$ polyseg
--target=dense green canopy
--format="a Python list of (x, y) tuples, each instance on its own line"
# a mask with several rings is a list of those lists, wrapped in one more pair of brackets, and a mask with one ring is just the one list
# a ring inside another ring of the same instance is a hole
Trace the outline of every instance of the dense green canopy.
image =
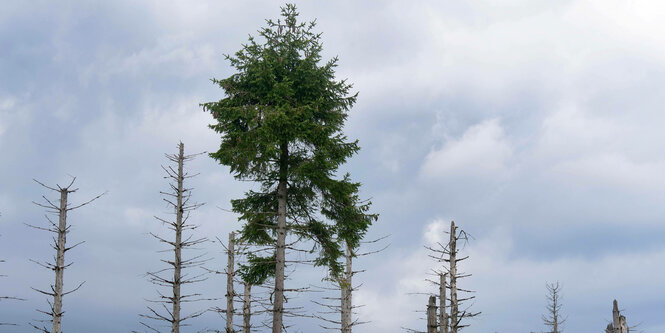
[[(226, 56), (237, 72), (226, 79), (212, 80), (223, 89), (226, 97), (217, 102), (204, 103), (204, 110), (210, 111), (218, 123), (209, 126), (220, 134), (222, 139), (219, 150), (209, 155), (230, 168), (236, 179), (256, 181), (261, 184), (260, 190), (247, 192), (245, 198), (232, 201), (233, 209), (245, 223), (241, 231), (242, 239), (251, 243), (266, 245), (274, 243), (278, 205), (277, 187), (280, 181), (286, 182), (288, 231), (316, 242), (319, 253), (315, 264), (328, 266), (333, 277), (342, 271), (337, 259), (343, 254), (342, 245), (345, 241), (354, 249), (376, 216), (368, 214), (369, 202), (359, 202), (357, 194), (360, 184), (352, 181), (348, 174), (341, 177), (336, 176), (338, 167), (359, 150), (357, 141), (350, 141), (342, 132), (347, 113), (355, 102), (357, 94), (350, 94), (351, 85), (344, 80), (335, 81), (336, 58), (322, 64), (320, 33), (312, 32), (316, 22), (302, 23), (296, 21), (298, 14), (294, 5), (288, 5), (282, 9), (282, 18), (276, 22), (267, 19), (267, 26), (258, 32), (264, 40), (261, 44), (253, 37), (233, 56)], [(255, 267), (244, 272), (259, 272), (270, 274), (269, 270)], [(252, 262), (265, 264), (265, 260), (253, 258)]]

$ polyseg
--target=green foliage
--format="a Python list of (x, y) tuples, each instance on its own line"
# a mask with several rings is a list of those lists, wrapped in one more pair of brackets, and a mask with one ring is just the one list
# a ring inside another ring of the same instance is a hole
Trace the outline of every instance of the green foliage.
[(243, 280), (251, 285), (260, 285), (264, 283), (267, 278), (275, 274), (275, 257), (260, 257), (252, 254), (248, 254), (248, 265), (241, 264), (238, 272)]
[[(289, 4), (282, 8), (282, 18), (276, 22), (267, 19), (267, 26), (258, 32), (264, 40), (261, 44), (253, 37), (233, 56), (225, 56), (237, 72), (226, 79), (212, 80), (224, 90), (226, 97), (216, 102), (203, 103), (204, 109), (212, 114), (218, 123), (209, 126), (222, 136), (219, 150), (209, 155), (220, 163), (228, 166), (236, 179), (260, 182), (260, 191), (248, 191), (244, 198), (231, 201), (233, 209), (245, 223), (241, 231), (241, 238), (249, 243), (264, 245), (275, 243), (277, 218), (277, 184), (282, 181), (287, 183), (288, 231), (316, 242), (319, 254), (315, 264), (329, 266), (331, 275), (336, 276), (343, 270), (338, 262), (344, 240), (355, 248), (376, 216), (367, 213), (370, 203), (360, 203), (357, 195), (360, 184), (352, 181), (348, 175), (336, 180), (337, 168), (360, 149), (356, 141), (349, 141), (342, 131), (349, 110), (356, 101), (357, 94), (350, 94), (351, 85), (344, 80), (335, 81), (336, 58), (322, 64), (320, 33), (314, 33), (315, 22), (298, 23), (296, 6)], [(253, 269), (247, 268), (248, 279)], [(260, 262), (256, 259), (251, 265)], [(268, 271), (260, 269), (261, 274)]]

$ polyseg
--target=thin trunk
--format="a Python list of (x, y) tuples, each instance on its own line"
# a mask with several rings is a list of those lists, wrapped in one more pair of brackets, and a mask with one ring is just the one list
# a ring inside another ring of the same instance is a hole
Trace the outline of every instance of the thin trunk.
[(235, 252), (234, 248), (235, 244), (235, 233), (231, 232), (229, 235), (228, 248), (227, 273), (227, 288), (226, 296), (227, 300), (226, 319), (226, 333), (233, 333), (234, 331), (233, 327), (234, 305), (234, 277), (235, 273), (234, 266), (234, 256)]
[(243, 333), (250, 333), (251, 325), (251, 284), (244, 282), (244, 293), (243, 298), (244, 296), (243, 305)]
[(172, 314), (172, 333), (179, 333), (180, 324), (181, 296), (181, 278), (182, 258), (181, 254), (182, 246), (183, 212), (183, 190), (184, 174), (183, 170), (184, 160), (184, 143), (179, 143), (178, 168), (177, 186), (176, 219), (175, 228), (174, 259), (173, 295)]
[(67, 222), (66, 224), (67, 204), (68, 188), (60, 189), (60, 200), (59, 217), (58, 234), (57, 247), (56, 264), (54, 268), (55, 274), (54, 298), (52, 316), (53, 314), (52, 325), (52, 333), (61, 333), (62, 306), (63, 292), (63, 276), (65, 267), (64, 263), (64, 259), (66, 244)]
[(558, 328), (558, 295), (554, 293), (553, 298), (553, 333), (559, 333)]
[(440, 333), (448, 333), (448, 318), (446, 310), (446, 278), (447, 274), (441, 272), (440, 277), (439, 300), (440, 298), (439, 317), (439, 329)]
[(456, 239), (456, 228), (453, 220), (451, 223), (450, 235), (449, 248), (449, 261), (450, 267), (449, 272), (450, 276), (451, 302), (451, 315), (450, 317), (451, 321), (450, 323), (451, 333), (458, 333), (458, 308), (457, 287), (456, 283), (457, 273), (456, 261), (457, 263), (456, 254)]
[(437, 333), (437, 316), (436, 297), (434, 296), (430, 296), (429, 299), (427, 309), (427, 333)]
[(287, 181), (288, 167), (287, 163), (288, 155), (288, 146), (284, 142), (281, 146), (280, 163), (280, 177), (277, 190), (278, 207), (277, 230), (277, 240), (275, 254), (276, 261), (273, 312), (272, 333), (281, 333), (283, 325), (283, 315), (284, 309), (283, 305), (284, 297), (284, 283), (285, 257), (287, 198)]
[(352, 253), (350, 247), (346, 243), (346, 251), (345, 255), (346, 263), (345, 277), (341, 286), (341, 333), (352, 333), (352, 277), (353, 273), (352, 268)]
[(618, 303), (615, 299), (613, 302), (613, 326), (616, 331), (620, 326), (620, 313), (618, 309)]

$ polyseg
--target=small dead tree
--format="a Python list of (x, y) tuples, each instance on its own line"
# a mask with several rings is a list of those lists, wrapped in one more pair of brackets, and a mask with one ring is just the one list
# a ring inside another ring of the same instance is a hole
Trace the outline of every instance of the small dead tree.
[[(224, 330), (212, 329), (207, 329), (203, 332), (225, 333), (230, 332), (240, 332), (247, 333), (251, 332), (254, 327), (251, 322), (252, 316), (261, 313), (272, 313), (272, 311), (256, 309), (256, 305), (260, 304), (267, 306), (269, 297), (257, 298), (256, 295), (252, 295), (252, 286), (265, 287), (260, 285), (262, 285), (267, 276), (257, 279), (254, 275), (250, 278), (246, 271), (249, 267), (243, 263), (257, 258), (253, 255), (260, 250), (250, 249), (249, 245), (242, 242), (242, 239), (238, 239), (235, 232), (230, 232), (227, 244), (218, 237), (216, 241), (223, 247), (227, 257), (227, 263), (226, 267), (223, 271), (206, 269), (210, 273), (226, 276), (226, 291), (225, 295), (226, 303), (225, 307), (214, 307), (209, 310), (215, 312), (223, 316), (226, 322)], [(236, 284), (242, 285), (243, 289), (243, 293), (239, 293), (235, 291)], [(234, 316), (239, 316), (242, 324), (235, 324)], [(275, 262), (270, 262), (268, 267), (273, 267)], [(237, 308), (243, 310), (241, 311), (235, 310)], [(236, 268), (239, 264), (240, 269)], [(254, 269), (261, 266), (255, 266)]]
[(56, 253), (54, 263), (48, 262), (31, 261), (47, 269), (55, 272), (55, 282), (51, 286), (49, 291), (33, 288), (32, 289), (40, 293), (52, 298), (52, 300), (47, 300), (49, 307), (47, 311), (37, 310), (51, 318), (44, 320), (40, 320), (40, 322), (51, 322), (51, 327), (50, 331), (45, 325), (30, 324), (36, 329), (42, 332), (49, 333), (62, 333), (61, 324), (63, 313), (63, 297), (79, 289), (86, 282), (82, 282), (72, 290), (64, 292), (64, 270), (73, 263), (65, 264), (65, 253), (83, 243), (84, 241), (80, 242), (68, 247), (66, 243), (67, 234), (69, 233), (70, 227), (67, 222), (67, 213), (71, 211), (86, 205), (96, 200), (106, 193), (105, 192), (81, 204), (75, 205), (68, 204), (68, 197), (70, 193), (76, 192), (78, 188), (71, 189), (77, 177), (72, 177), (71, 183), (64, 187), (56, 184), (56, 188), (48, 186), (38, 181), (33, 179), (36, 183), (49, 190), (59, 193), (60, 197), (58, 205), (43, 195), (44, 203), (33, 202), (34, 204), (47, 210), (47, 212), (58, 216), (58, 223), (53, 222), (48, 215), (44, 215), (49, 223), (47, 227), (28, 225), (29, 227), (40, 230), (50, 232), (56, 235), (53, 239), (54, 242), (52, 246)]
[(548, 303), (546, 307), (547, 315), (543, 315), (542, 318), (544, 324), (550, 328), (546, 333), (561, 333), (561, 325), (567, 320), (561, 316), (561, 310), (562, 306), (561, 301), (561, 286), (558, 281), (554, 283), (550, 283), (546, 284), (546, 288), (548, 292), (548, 294), (546, 298)]
[[(357, 290), (360, 286), (359, 285), (353, 286), (353, 278), (356, 274), (364, 272), (364, 270), (353, 270), (353, 264), (354, 258), (366, 256), (381, 252), (388, 248), (389, 244), (377, 250), (366, 250), (362, 252), (361, 248), (368, 244), (374, 245), (386, 239), (388, 235), (369, 241), (360, 241), (361, 246), (357, 249), (352, 249), (348, 244), (345, 244), (345, 253), (344, 257), (345, 263), (345, 268), (343, 273), (338, 280), (334, 281), (336, 285), (332, 288), (319, 288), (319, 289), (336, 291), (340, 293), (340, 297), (324, 297), (325, 300), (333, 302), (327, 303), (312, 301), (316, 304), (325, 308), (326, 310), (314, 316), (328, 324), (319, 326), (325, 329), (339, 331), (343, 333), (352, 333), (354, 327), (359, 325), (368, 323), (368, 321), (361, 321), (352, 317), (356, 314), (354, 310), (363, 305), (353, 305), (353, 292)], [(337, 314), (339, 319), (330, 319), (325, 316), (333, 314)]]
[[(344, 271), (338, 279), (334, 280), (335, 287), (317, 287), (323, 291), (335, 291), (340, 293), (340, 297), (334, 296), (326, 296), (322, 298), (330, 303), (325, 303), (317, 301), (311, 301), (314, 303), (325, 308), (325, 310), (314, 316), (325, 322), (325, 325), (320, 325), (323, 329), (340, 331), (343, 333), (352, 333), (352, 327), (359, 323), (352, 320), (354, 305), (353, 307), (352, 294), (355, 289), (353, 285), (353, 275), (358, 272), (353, 272), (353, 258), (355, 255), (349, 246), (345, 243), (344, 266)], [(339, 315), (338, 319), (330, 319), (325, 316), (334, 314)]]
[[(173, 209), (175, 220), (169, 220), (154, 216), (157, 220), (174, 232), (173, 239), (168, 239), (155, 233), (149, 234), (162, 243), (167, 244), (173, 252), (173, 260), (161, 260), (167, 263), (169, 267), (153, 272), (147, 272), (148, 280), (155, 285), (170, 288), (172, 292), (167, 295), (158, 291), (159, 299), (149, 301), (161, 305), (161, 309), (153, 306), (147, 306), (149, 313), (139, 315), (144, 318), (168, 323), (171, 333), (179, 333), (184, 321), (200, 316), (206, 311), (197, 311), (186, 315), (182, 314), (182, 303), (200, 301), (201, 294), (182, 294), (182, 286), (205, 280), (204, 273), (192, 276), (183, 270), (199, 267), (205, 262), (204, 253), (187, 259), (183, 259), (182, 251), (193, 247), (206, 241), (206, 238), (196, 238), (192, 235), (185, 236), (184, 232), (195, 230), (198, 226), (187, 223), (191, 212), (204, 204), (190, 203), (191, 193), (192, 188), (185, 187), (184, 180), (197, 176), (184, 172), (184, 163), (193, 159), (196, 155), (184, 155), (184, 143), (178, 143), (178, 154), (165, 154), (166, 158), (175, 164), (175, 166), (162, 167), (166, 174), (165, 178), (170, 179), (170, 192), (159, 192), (166, 197), (162, 199)], [(144, 322), (140, 322), (143, 326), (155, 332), (160, 332), (157, 328)]]
[[(252, 324), (252, 318), (257, 315), (272, 314), (270, 298), (272, 297), (273, 288), (265, 283), (267, 276), (255, 275), (247, 272), (247, 269), (256, 269), (261, 267), (261, 265), (249, 266), (244, 264), (240, 264), (240, 270), (238, 276), (236, 276), (235, 282), (243, 286), (243, 293), (236, 296), (237, 301), (242, 304), (242, 312), (237, 314), (242, 318), (242, 323), (238, 328), (244, 333), (249, 333), (254, 331), (255, 325)], [(246, 262), (250, 260), (262, 260), (253, 256), (255, 250), (251, 250), (245, 243), (238, 251)], [(273, 262), (266, 262), (264, 266), (273, 267)], [(257, 292), (253, 287), (260, 287), (263, 292)], [(267, 323), (261, 325), (268, 327)]]
[[(459, 251), (458, 242), (462, 241), (465, 243), (469, 241), (469, 236), (465, 231), (460, 229), (456, 226), (454, 221), (451, 221), (449, 236), (449, 240), (447, 244), (437, 243), (438, 247), (425, 247), (431, 251), (430, 257), (440, 262), (448, 263), (447, 268), (444, 264), (443, 270), (435, 272), (439, 281), (429, 281), (439, 287), (439, 294), (441, 311), (439, 315), (439, 329), (445, 332), (456, 333), (463, 328), (468, 326), (468, 324), (463, 324), (462, 321), (476, 316), (481, 312), (472, 312), (469, 307), (462, 308), (463, 303), (475, 299), (474, 295), (459, 297), (458, 293), (461, 292), (467, 294), (474, 293), (474, 291), (458, 288), (458, 279), (471, 276), (471, 274), (460, 273), (458, 269), (458, 263), (469, 258), (467, 256), (463, 257), (459, 257)], [(444, 288), (450, 291), (449, 301), (450, 301), (449, 311), (447, 314), (446, 293)], [(446, 276), (450, 280), (447, 284)]]
[(618, 308), (618, 304), (617, 300), (613, 300), (613, 319), (611, 323), (606, 327), (606, 333), (629, 333), (630, 329), (627, 325), (626, 321), (626, 317), (621, 314)]

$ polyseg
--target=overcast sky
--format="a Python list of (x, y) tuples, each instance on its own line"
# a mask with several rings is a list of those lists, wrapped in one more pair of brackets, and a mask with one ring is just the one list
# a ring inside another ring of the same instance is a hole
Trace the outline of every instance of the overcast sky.
[[(600, 332), (611, 318), (611, 302), (616, 297), (630, 324), (645, 332), (665, 332), (665, 117), (662, 100), (665, 93), (665, 2), (632, 0), (508, 0), (444, 1), (302, 1), (297, 3), (303, 20), (316, 20), (323, 39), (325, 60), (339, 55), (338, 79), (347, 78), (359, 95), (344, 132), (359, 140), (362, 150), (343, 168), (363, 183), (362, 196), (373, 200), (373, 211), (381, 214), (367, 238), (391, 235), (386, 251), (356, 260), (357, 268), (367, 270), (356, 279), (362, 286), (355, 296), (361, 320), (372, 321), (356, 330), (370, 333), (399, 332), (401, 327), (426, 328), (422, 316), (427, 296), (408, 294), (433, 290), (425, 280), (437, 264), (429, 260), (423, 246), (442, 239), (448, 222), (453, 219), (475, 238), (462, 250), (471, 257), (461, 269), (474, 275), (460, 286), (478, 291), (473, 309), (483, 313), (469, 323), (468, 333), (542, 331), (541, 315), (545, 310), (545, 282), (562, 282), (566, 332)], [(223, 98), (223, 92), (209, 81), (234, 73), (222, 54), (232, 54), (270, 18), (278, 18), (280, 1), (217, 1), (3, 1), (0, 5), (0, 213), (0, 274), (0, 294), (23, 297), (25, 302), (0, 302), (0, 318), (23, 325), (2, 331), (29, 332), (28, 321), (44, 318), (33, 309), (47, 307), (45, 298), (29, 288), (48, 288), (54, 275), (27, 260), (50, 260), (49, 235), (23, 225), (45, 223), (44, 211), (30, 202), (58, 196), (31, 181), (65, 185), (72, 174), (78, 177), (72, 202), (81, 202), (108, 190), (103, 198), (70, 214), (70, 242), (87, 241), (67, 254), (74, 263), (65, 273), (66, 289), (86, 280), (83, 289), (65, 297), (63, 327), (66, 332), (127, 332), (139, 328), (138, 317), (156, 291), (141, 275), (160, 266), (159, 244), (146, 234), (164, 229), (152, 216), (168, 213), (158, 191), (168, 189), (160, 167), (181, 139), (189, 153), (217, 150), (220, 137), (206, 126), (213, 120), (198, 104)], [(195, 200), (207, 204), (192, 215), (201, 236), (224, 238), (240, 226), (235, 215), (224, 211), (250, 184), (236, 182), (225, 167), (204, 155), (189, 164)], [(323, 271), (302, 266), (291, 285), (322, 284)], [(184, 332), (223, 327), (223, 318), (209, 313), (197, 319)], [(224, 297), (224, 277), (214, 275), (199, 288), (210, 297)], [(226, 265), (221, 246), (209, 242), (202, 250), (214, 259), (208, 265), (220, 268)], [(315, 320), (293, 320), (296, 332), (321, 332)], [(220, 300), (187, 306), (186, 311), (224, 303)], [(294, 301), (314, 308), (311, 294)]]

